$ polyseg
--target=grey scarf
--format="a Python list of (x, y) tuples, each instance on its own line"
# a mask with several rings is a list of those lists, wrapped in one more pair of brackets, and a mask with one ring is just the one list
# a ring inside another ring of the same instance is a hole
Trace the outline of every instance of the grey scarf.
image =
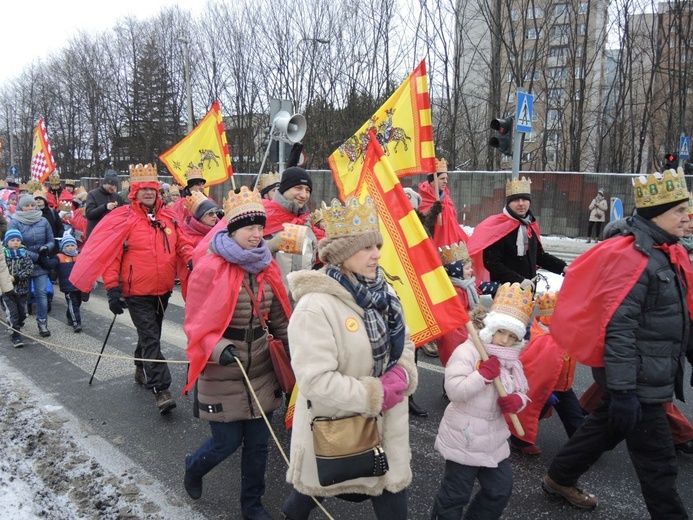
[(38, 222), (42, 217), (42, 212), (38, 209), (27, 211), (16, 211), (12, 218), (13, 218), (26, 225), (32, 225)]
[(472, 309), (476, 308), (479, 304), (479, 295), (476, 289), (476, 281), (475, 277), (467, 279), (463, 279), (452, 277), (450, 279), (453, 285), (461, 288), (465, 290), (468, 296), (469, 308)]

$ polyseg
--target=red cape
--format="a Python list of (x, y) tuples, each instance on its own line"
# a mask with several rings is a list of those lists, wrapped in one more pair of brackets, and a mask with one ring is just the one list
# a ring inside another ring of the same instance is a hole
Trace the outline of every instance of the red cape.
[[(271, 200), (263, 199), (263, 203), (267, 216), (264, 232), (265, 236), (274, 234), (284, 230), (283, 224), (287, 223), (299, 225), (305, 225), (310, 223), (310, 213), (305, 213), (298, 216), (288, 211), (277, 203)], [(312, 230), (315, 236), (318, 241), (325, 237), (325, 233), (322, 229), (310, 224)]]
[[(502, 213), (490, 216), (475, 227), (472, 236), (467, 244), (469, 253), (474, 263), (474, 272), (478, 282), (490, 281), (489, 272), (485, 269), (483, 259), (483, 251), (487, 248), (512, 232), (520, 226), (520, 222), (516, 219), (509, 216), (502, 212)], [(541, 243), (541, 236), (538, 223), (536, 220), (529, 226), (528, 233), (529, 236), (533, 232)]]
[[(217, 343), (230, 322), (235, 308), (245, 271), (238, 266), (230, 263), (218, 255), (210, 253), (199, 258), (189, 277), (190, 291), (187, 296), (185, 309), (184, 330), (188, 339), (187, 356), (190, 362), (187, 383), (182, 393), (184, 395), (191, 389), (200, 374), (204, 369)], [(291, 306), (281, 278), (281, 272), (273, 259), (271, 264), (257, 276), (259, 287), (264, 288), (263, 281), (267, 281), (281, 304), (288, 318), (291, 314)], [(207, 290), (213, 286), (214, 290)]]
[[(454, 203), (451, 198), (447, 187), (444, 191), (445, 195), (441, 200), (442, 208), (441, 217), (437, 219), (434, 228), (433, 241), (437, 248), (461, 242), (467, 243), (469, 238), (459, 224), (456, 209)], [(437, 199), (433, 184), (425, 181), (418, 185), (418, 192), (422, 199), (418, 209), (422, 214), (426, 213)]]
[[(469, 334), (465, 324), (443, 335), (436, 340), (438, 349), (439, 356), (442, 366), (445, 367), (451, 355), (458, 346), (468, 339)], [(466, 291), (462, 288), (457, 286), (453, 286), (458, 296), (464, 303), (465, 311), (467, 308), (467, 300)]]

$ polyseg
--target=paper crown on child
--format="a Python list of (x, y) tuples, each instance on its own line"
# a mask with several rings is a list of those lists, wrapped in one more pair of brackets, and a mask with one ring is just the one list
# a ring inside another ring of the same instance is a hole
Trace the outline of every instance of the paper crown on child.
[(498, 289), (489, 312), (484, 319), (484, 329), (479, 333), (483, 341), (489, 341), (494, 333), (502, 329), (508, 330), (517, 336), (520, 340), (524, 338), (527, 325), (532, 315), (534, 307), (531, 287), (522, 289), (519, 283), (504, 283)]
[(521, 195), (531, 195), (531, 179), (524, 177), (520, 178), (522, 179), (510, 180), (506, 181), (506, 197)]
[(324, 219), (324, 217), (323, 213), (321, 209), (317, 209), (311, 213), (310, 216), (310, 221), (313, 226), (317, 225), (320, 221)]
[(195, 215), (197, 210), (201, 204), (208, 200), (209, 200), (204, 194), (198, 191), (192, 191), (190, 195), (186, 197), (185, 205), (188, 211), (191, 215)]
[(263, 195), (273, 187), (278, 186), (281, 180), (281, 175), (273, 172), (269, 172), (269, 173), (261, 175), (258, 181), (257, 188), (261, 193)]
[(459, 261), (466, 263), (471, 259), (466, 244), (462, 241), (439, 248), (439, 255), (443, 265), (447, 265)]
[(189, 186), (192, 181), (201, 181), (206, 182), (206, 179), (204, 177), (202, 169), (196, 166), (191, 163), (188, 169), (185, 174), (186, 180)]
[(549, 316), (553, 314), (558, 298), (558, 292), (547, 292), (535, 298), (535, 305), (538, 315), (543, 316)]
[(146, 165), (140, 164), (134, 165), (129, 165), (130, 182), (133, 183), (158, 182), (157, 170), (156, 166), (148, 163)]
[(636, 208), (640, 209), (653, 207), (685, 200), (689, 198), (689, 193), (687, 189), (684, 173), (682, 168), (678, 168), (678, 172), (672, 169), (666, 170), (662, 173), (658, 172), (651, 173), (646, 176), (642, 175), (631, 179), (633, 184)]
[(230, 232), (249, 225), (260, 224), (264, 225), (266, 221), (266, 214), (260, 193), (256, 190), (249, 190), (245, 185), (239, 189), (229, 191), (228, 195), (223, 204), (228, 228)]
[(72, 203), (69, 201), (61, 201), (60, 203), (59, 201), (58, 209), (59, 211), (68, 212), (72, 211)]
[(326, 226), (325, 232), (327, 237), (332, 238), (337, 238), (362, 234), (372, 232), (379, 232), (379, 220), (376, 205), (370, 197), (366, 197), (363, 203), (359, 202), (358, 198), (354, 197), (349, 197), (343, 205), (335, 198), (328, 207), (323, 201), (321, 209)]

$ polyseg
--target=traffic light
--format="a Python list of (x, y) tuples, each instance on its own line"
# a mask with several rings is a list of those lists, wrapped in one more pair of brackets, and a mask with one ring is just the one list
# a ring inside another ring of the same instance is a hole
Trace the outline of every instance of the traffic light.
[(506, 118), (496, 118), (491, 121), (490, 126), (491, 129), (497, 131), (497, 136), (492, 137), (488, 140), (491, 147), (498, 148), (500, 152), (511, 157), (513, 155), (512, 144), (514, 120), (514, 115)]
[(664, 155), (664, 169), (677, 169), (678, 165), (678, 154), (672, 153)]

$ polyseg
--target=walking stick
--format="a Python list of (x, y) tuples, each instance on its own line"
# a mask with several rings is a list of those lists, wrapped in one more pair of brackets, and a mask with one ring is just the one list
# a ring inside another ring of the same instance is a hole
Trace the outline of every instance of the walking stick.
[[(488, 355), (471, 321), (468, 321), (466, 325), (470, 336), (482, 359), (484, 361), (488, 360)], [(510, 413), (512, 414), (508, 414), (517, 433), (522, 438), (525, 434), (524, 430), (516, 414)], [(508, 395), (501, 382), (499, 377), (494, 377), (493, 383), (500, 397), (503, 397)]]
[(113, 319), (110, 325), (102, 347), (92, 374), (88, 384), (91, 385), (93, 380), (101, 358), (103, 354), (108, 340), (116, 319), (117, 315), (118, 314), (114, 314)]

